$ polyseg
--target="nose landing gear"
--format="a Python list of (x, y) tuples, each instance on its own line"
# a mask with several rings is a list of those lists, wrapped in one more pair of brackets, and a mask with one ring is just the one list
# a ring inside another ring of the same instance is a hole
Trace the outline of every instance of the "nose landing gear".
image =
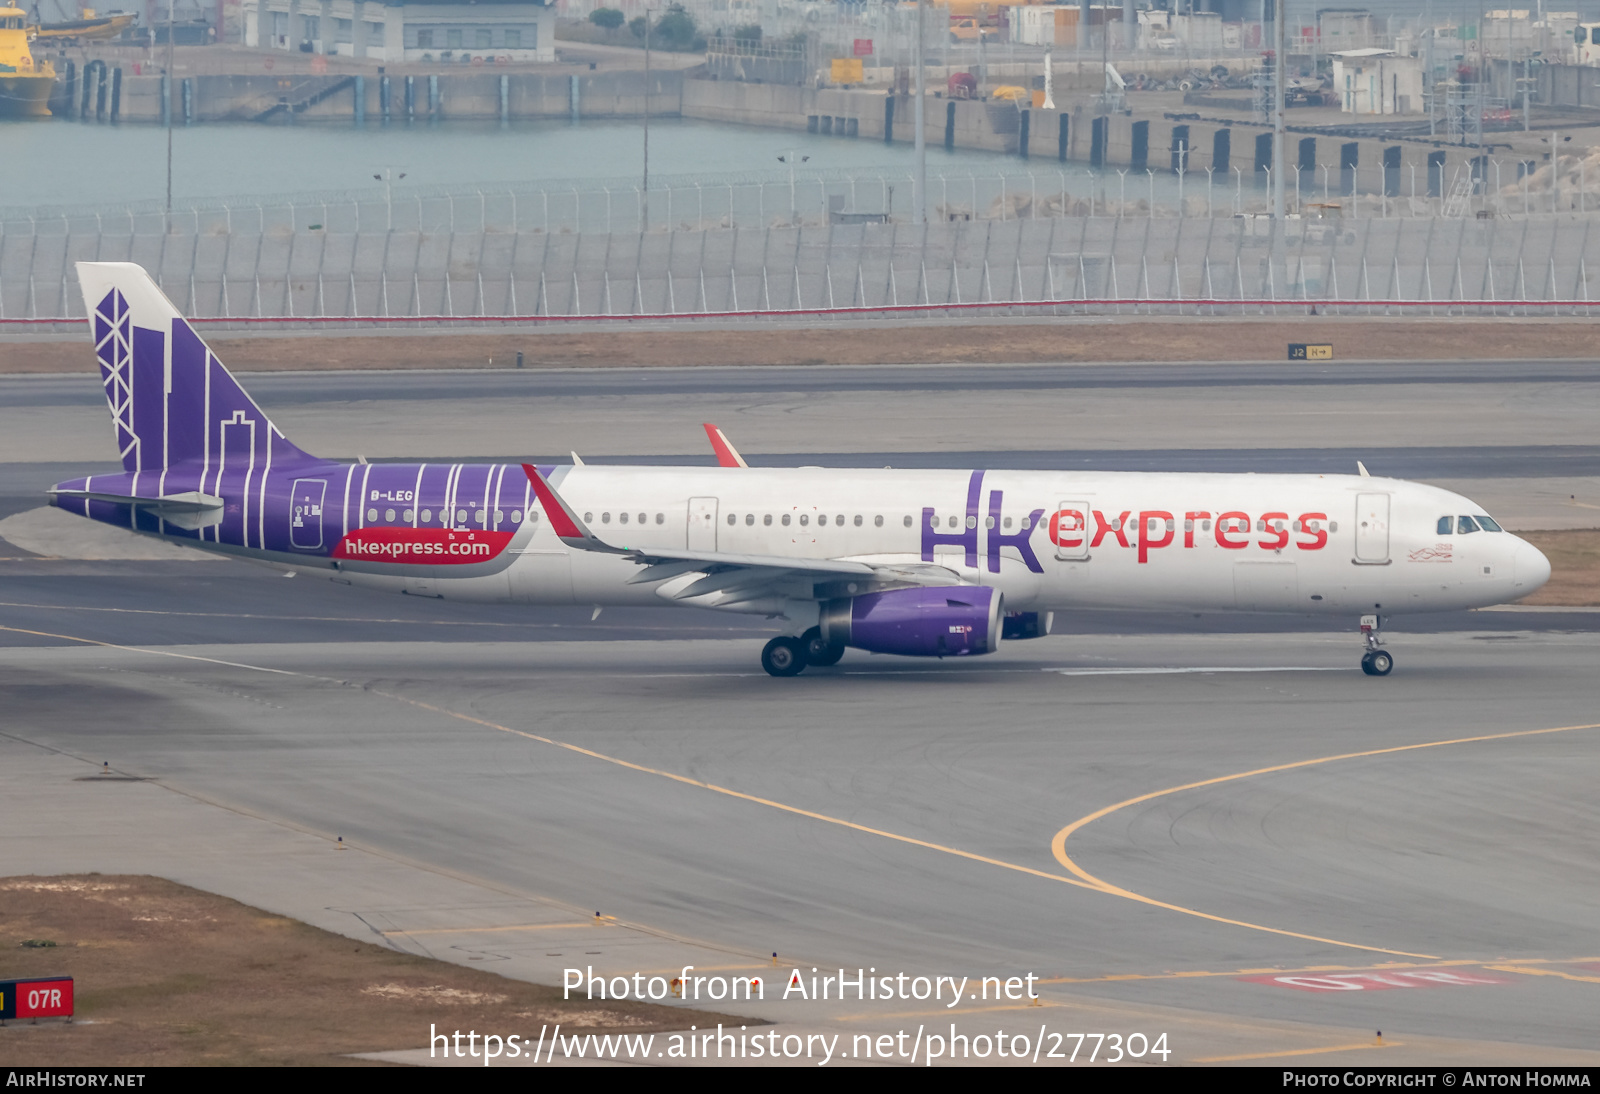
[(1379, 633), (1380, 618), (1376, 615), (1366, 615), (1361, 618), (1360, 630), (1367, 648), (1361, 659), (1361, 669), (1367, 675), (1380, 677), (1390, 675), (1395, 661), (1390, 653), (1381, 649), (1382, 642)]

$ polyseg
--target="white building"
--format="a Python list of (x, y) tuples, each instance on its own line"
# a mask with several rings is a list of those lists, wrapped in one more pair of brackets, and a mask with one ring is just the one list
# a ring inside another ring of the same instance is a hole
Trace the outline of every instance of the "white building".
[(243, 0), (244, 45), (388, 61), (405, 61), (480, 64), (555, 60), (555, 10), (553, 4), (527, 0), (430, 0), (416, 4), (390, 0)]
[(1339, 94), (1342, 112), (1357, 114), (1405, 114), (1421, 112), (1422, 107), (1423, 75), (1422, 59), (1399, 56), (1392, 50), (1369, 47), (1333, 53), (1333, 90)]

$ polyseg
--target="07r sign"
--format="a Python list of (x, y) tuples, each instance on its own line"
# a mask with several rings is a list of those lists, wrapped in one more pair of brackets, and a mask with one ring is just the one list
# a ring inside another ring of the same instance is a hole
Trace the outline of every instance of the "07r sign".
[(70, 976), (32, 979), (0, 980), (0, 1020), (48, 1017), (71, 1017), (74, 1013), (73, 980)]

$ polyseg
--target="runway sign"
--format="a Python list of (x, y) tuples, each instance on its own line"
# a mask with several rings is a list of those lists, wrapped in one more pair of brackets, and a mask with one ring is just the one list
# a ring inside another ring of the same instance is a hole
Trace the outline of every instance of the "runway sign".
[(1290, 343), (1288, 347), (1288, 361), (1313, 360), (1333, 360), (1333, 348), (1331, 344), (1304, 344)]
[(71, 1017), (74, 1012), (73, 978), (69, 977), (0, 980), (0, 1020), (46, 1017)]

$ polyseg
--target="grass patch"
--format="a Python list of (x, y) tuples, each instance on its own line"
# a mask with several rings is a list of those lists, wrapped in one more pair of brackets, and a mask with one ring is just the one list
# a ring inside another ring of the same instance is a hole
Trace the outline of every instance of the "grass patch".
[[(0, 977), (74, 976), (78, 1022), (12, 1022), (0, 1030), (0, 1061), (10, 1066), (292, 1065), (361, 1064), (346, 1054), (424, 1047), (431, 1025), (538, 1036), (541, 1025), (561, 1022), (569, 1031), (647, 1033), (750, 1020), (647, 1004), (561, 999), (561, 991), (360, 942), (169, 881), (145, 876), (84, 876), (0, 878)], [(41, 938), (55, 941), (55, 947), (28, 947)]]
[(1600, 606), (1600, 529), (1553, 531), (1524, 531), (1516, 534), (1540, 549), (1550, 561), (1552, 570), (1551, 578), (1545, 587), (1519, 602), (1524, 604), (1554, 606)]

